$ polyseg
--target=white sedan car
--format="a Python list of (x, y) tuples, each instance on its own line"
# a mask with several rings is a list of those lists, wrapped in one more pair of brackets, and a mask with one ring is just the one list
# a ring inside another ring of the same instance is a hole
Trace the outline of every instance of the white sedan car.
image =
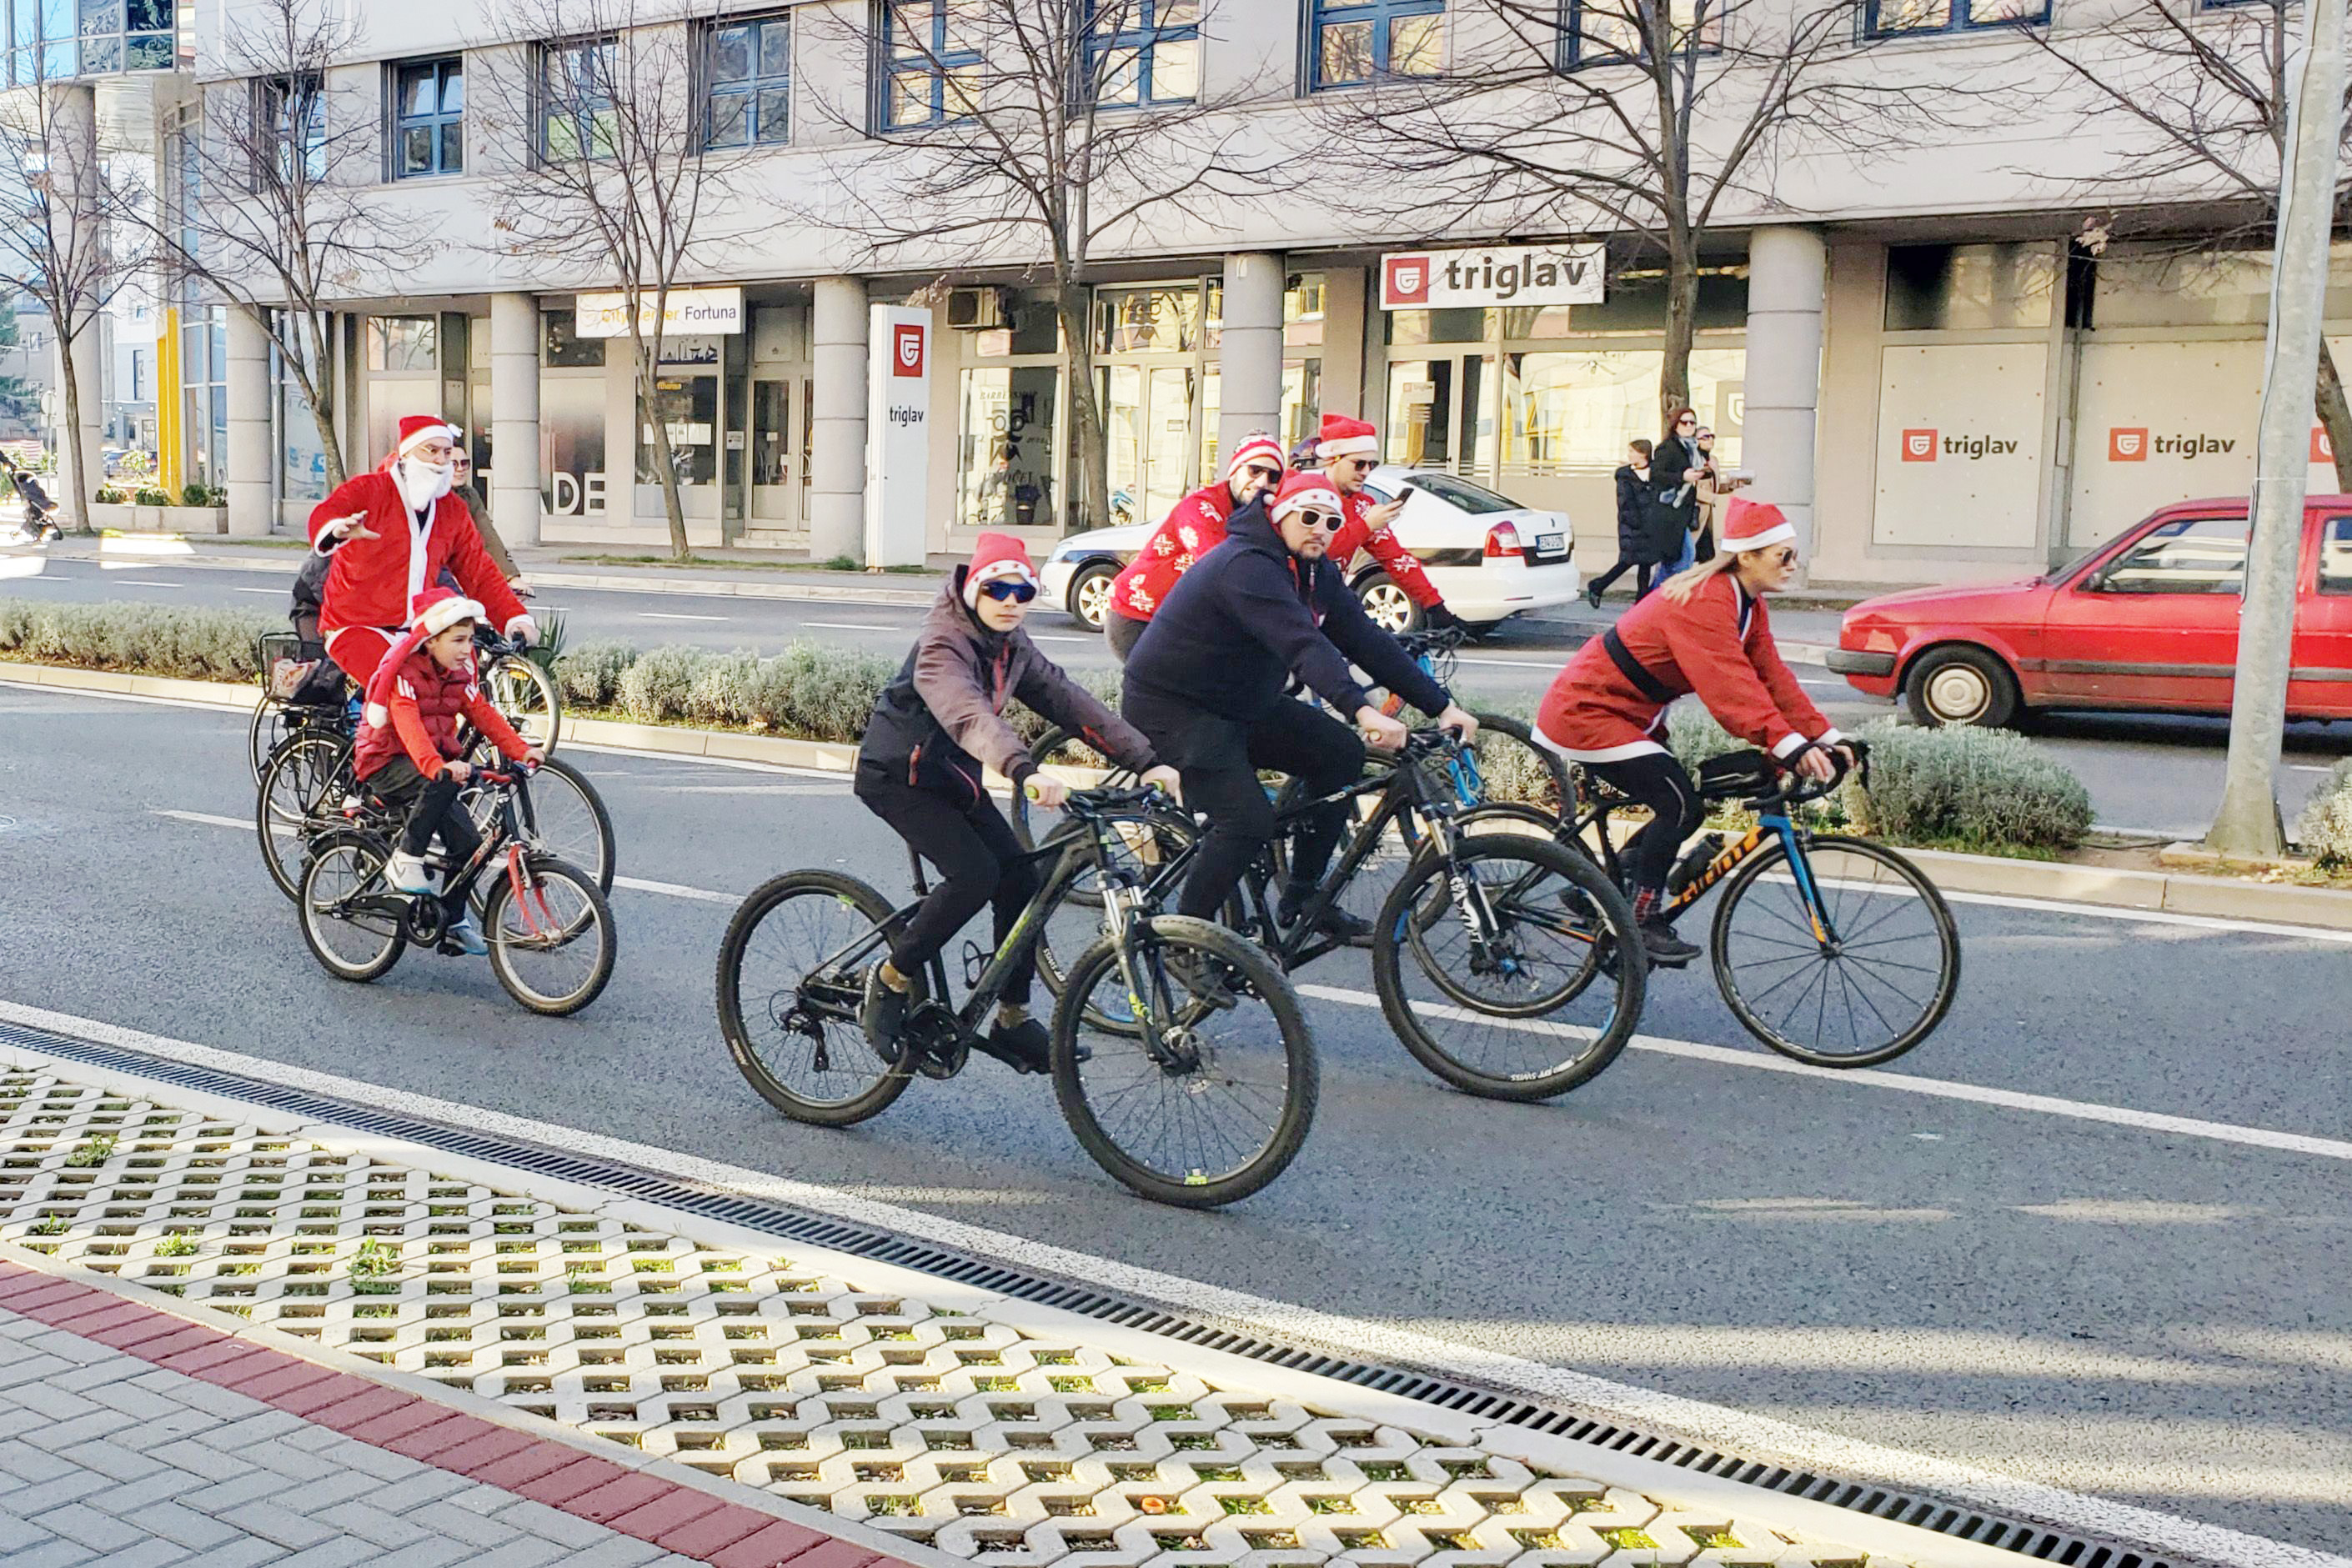
[[(1382, 502), (1402, 496), (1405, 505), (1391, 530), (1422, 562), (1450, 611), (1475, 630), (1488, 630), (1515, 613), (1575, 601), (1581, 589), (1569, 519), (1563, 513), (1529, 508), (1447, 471), (1386, 465), (1375, 469), (1366, 485)], [(1096, 630), (1101, 626), (1113, 578), (1156, 532), (1157, 521), (1092, 531), (1068, 537), (1054, 549), (1041, 572), (1044, 600)], [(1394, 632), (1418, 628), (1422, 612), (1369, 555), (1341, 566), (1373, 620)]]

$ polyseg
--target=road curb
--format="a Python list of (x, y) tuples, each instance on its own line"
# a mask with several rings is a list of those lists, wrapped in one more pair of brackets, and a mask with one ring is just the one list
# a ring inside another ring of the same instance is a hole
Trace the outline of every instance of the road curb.
[[(2152, 872), (1906, 848), (1904, 854), (1919, 864), (1943, 891), (2352, 931), (2352, 892), (2254, 883), (2176, 872)], [(722, 731), (580, 717), (564, 720), (563, 736), (580, 745), (654, 755), (748, 762), (844, 775), (855, 770), (857, 749), (852, 746)], [(22, 685), (249, 711), (255, 688), (242, 684), (215, 683), (27, 664), (0, 664), (0, 685)]]

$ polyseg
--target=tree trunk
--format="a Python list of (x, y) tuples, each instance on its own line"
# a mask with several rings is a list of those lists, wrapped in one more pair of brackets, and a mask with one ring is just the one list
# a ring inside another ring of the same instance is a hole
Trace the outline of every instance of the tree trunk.
[(1697, 261), (1694, 245), (1685, 237), (1670, 244), (1667, 264), (1664, 337), (1660, 393), (1662, 429), (1666, 435), (1673, 435), (1672, 418), (1676, 411), (1690, 404), (1689, 364), (1695, 339), (1697, 283)]
[(638, 398), (651, 427), (657, 477), (662, 493), (672, 558), (684, 562), (690, 554), (672, 446), (667, 433), (667, 423), (659, 405), (657, 345), (650, 344), (633, 331), (632, 336), (637, 368)]
[(1057, 288), (1057, 308), (1063, 338), (1069, 350), (1069, 393), (1074, 463), (1070, 497), (1080, 527), (1099, 528), (1111, 523), (1108, 478), (1108, 453), (1103, 412), (1096, 386), (1089, 288), (1082, 284), (1064, 284)]
[[(80, 391), (75, 371), (72, 336), (64, 334), (60, 327), (59, 376), (66, 414), (66, 430), (61, 444), (67, 466), (68, 497), (76, 532), (87, 535), (96, 532), (90, 511), (91, 485), (86, 469), (87, 447), (83, 441), (80, 414)], [(68, 319), (61, 315), (53, 318), (61, 323)]]
[(2352, 494), (2352, 401), (2348, 399), (2329, 346), (2324, 336), (2320, 340), (2315, 392), (2315, 409), (2331, 450), (2338, 493)]

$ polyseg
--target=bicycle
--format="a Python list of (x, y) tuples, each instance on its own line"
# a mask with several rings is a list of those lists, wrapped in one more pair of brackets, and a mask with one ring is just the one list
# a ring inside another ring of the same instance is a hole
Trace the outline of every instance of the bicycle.
[[(1372, 797), (1370, 813), (1356, 821), (1297, 922), (1285, 929), (1270, 895), (1279, 874), (1272, 847), (1256, 858), (1222, 917), (1229, 927), (1257, 941), (1284, 973), (1292, 972), (1348, 945), (1317, 929), (1402, 820), (1420, 821), (1426, 841), (1386, 894), (1370, 937), (1374, 990), (1384, 1017), (1414, 1058), (1441, 1080), (1478, 1096), (1523, 1102), (1552, 1098), (1589, 1082), (1624, 1050), (1643, 1009), (1648, 969), (1625, 896), (1587, 857), (1570, 852), (1549, 834), (1559, 825), (1523, 807), (1460, 808), (1476, 789), (1471, 749), (1444, 731), (1414, 731), (1391, 768), (1316, 800), (1294, 800), (1276, 808), (1277, 843), (1316, 807)], [(1197, 853), (1198, 831), (1190, 813), (1163, 807), (1148, 817), (1148, 831), (1102, 841), (1106, 876), (1138, 882), (1148, 907), (1174, 899)], [(1060, 957), (1076, 936), (1066, 925), (1059, 952), (1052, 929), (1042, 936), (1039, 974), (1066, 1001), (1068, 969)], [(1355, 1002), (1360, 994), (1319, 988), (1310, 993), (1325, 999)]]
[[(270, 756), (289, 738), (303, 730), (356, 722), (356, 714), (348, 713), (357, 695), (348, 680), (331, 682), (318, 667), (328, 661), (323, 645), (291, 632), (269, 632), (257, 638), (257, 659), (262, 687), (248, 729), (248, 751), (257, 784)], [(551, 754), (561, 735), (561, 696), (551, 676), (521, 646), (478, 625), (475, 637), (481, 688), (525, 740)]]
[[(1718, 988), (1738, 1021), (1764, 1045), (1798, 1061), (1831, 1068), (1864, 1068), (1899, 1058), (1930, 1035), (1950, 1008), (1960, 975), (1959, 944), (1952, 915), (1933, 882), (1898, 852), (1864, 838), (1813, 831), (1797, 814), (1798, 808), (1834, 792), (1849, 770), (1841, 758), (1830, 781), (1802, 780), (1774, 767), (1761, 752), (1747, 749), (1701, 763), (1696, 782), (1709, 803), (1740, 802), (1759, 819), (1736, 842), (1710, 831), (1686, 847), (1669, 878), (1664, 916), (1673, 920), (1719, 883), (1726, 883), (1710, 930), (1711, 963)], [(1586, 804), (1563, 840), (1595, 860), (1622, 886), (1626, 871), (1609, 831), (1610, 812), (1627, 799), (1588, 773), (1582, 782)], [(1868, 747), (1850, 739), (1862, 782), (1867, 789)], [(1833, 1026), (1843, 1026), (1843, 1047), (1828, 1044)]]
[[(499, 867), (480, 894), (480, 919), (493, 974), (516, 1002), (543, 1016), (570, 1016), (595, 1001), (610, 978), (617, 941), (605, 895), (585, 871), (530, 846), (526, 768), (480, 771), (478, 788), (489, 799), (488, 832), (454, 879), (473, 898), (485, 871)], [(409, 945), (436, 950), (446, 934), (446, 912), (439, 895), (403, 894), (383, 883), (383, 871), (400, 825), (391, 808), (365, 796), (336, 813), (340, 822), (319, 839), (304, 868), (298, 904), (305, 941), (323, 967), (340, 979), (366, 984), (389, 972)]]
[(1039, 889), (993, 955), (966, 943), (964, 1002), (952, 1006), (943, 954), (929, 963), (892, 1051), (877, 1053), (859, 1024), (867, 975), (928, 892), (919, 858), (912, 854), (916, 901), (895, 909), (873, 886), (840, 873), (808, 869), (776, 877), (752, 893), (732, 916), (717, 961), (716, 992), (721, 1032), (739, 1070), (763, 1098), (795, 1121), (830, 1127), (855, 1125), (887, 1109), (918, 1073), (944, 1080), (963, 1068), (1020, 955), (1032, 948), (1082, 871), (1100, 872), (1102, 934), (1073, 961), (1052, 1020), (1049, 1069), (1062, 1114), (1091, 1158), (1134, 1192), (1167, 1205), (1221, 1207), (1258, 1191), (1287, 1167), (1306, 1140), (1318, 1096), (1316, 1052), (1301, 1005), (1278, 967), (1240, 937), (1210, 923), (1159, 914), (1140, 897), (1108, 844), (1117, 822), (1152, 811), (1157, 791), (1098, 789), (1068, 796), (1066, 831), (1024, 857), (1045, 867)]

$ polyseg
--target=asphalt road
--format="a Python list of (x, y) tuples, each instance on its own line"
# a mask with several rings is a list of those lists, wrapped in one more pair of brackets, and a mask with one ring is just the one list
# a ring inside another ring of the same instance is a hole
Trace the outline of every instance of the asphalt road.
[[(562, 612), (573, 642), (612, 637), (638, 643), (772, 652), (797, 639), (845, 643), (895, 656), (909, 645), (920, 607), (810, 600), (780, 600), (603, 589), (550, 588), (537, 603)], [(2200, 838), (2221, 797), (2227, 726), (2223, 720), (2089, 715), (2044, 716), (2035, 735), (2085, 782), (2101, 825)], [(288, 550), (285, 569), (246, 571), (180, 565), (171, 559), (110, 562), (0, 550), (0, 594), (70, 601), (132, 600), (280, 611), (299, 555)], [(1615, 601), (1602, 613), (1576, 609), (1508, 622), (1491, 639), (1463, 653), (1458, 684), (1472, 698), (1533, 704), (1572, 651), (1615, 613)], [(2336, 758), (2352, 750), (2352, 731), (2304, 724), (2290, 730), (2280, 796), (2290, 824)], [(1058, 612), (1039, 612), (1031, 626), (1045, 653), (1073, 668), (1107, 668), (1113, 663), (1102, 640)], [(1816, 665), (1799, 665), (1799, 677), (1834, 723), (1852, 729), (1894, 711)], [(1773, 617), (1778, 633), (1788, 641), (1834, 644), (1838, 617), (1828, 612), (1782, 611)], [(583, 575), (595, 568), (561, 568)]]
[[(2341, 1026), (2347, 946), (2318, 936), (1964, 902), (1962, 994), (1942, 1030), (1880, 1082), (1801, 1077), (1639, 1050), (1560, 1103), (1507, 1107), (1452, 1093), (1417, 1069), (1368, 1009), (1309, 1002), (1323, 1061), (1322, 1113), (1299, 1162), (1265, 1194), (1220, 1215), (1166, 1211), (1125, 1196), (1076, 1147), (1043, 1086), (982, 1061), (951, 1084), (919, 1083), (878, 1121), (839, 1134), (780, 1119), (739, 1080), (715, 1032), (709, 976), (729, 906), (620, 887), (621, 962), (605, 997), (575, 1020), (535, 1020), (510, 1004), (480, 963), (413, 956), (373, 988), (338, 985), (312, 962), (246, 830), (157, 813), (251, 819), (238, 716), (0, 687), (1, 995), (9, 999), (775, 1172), (1215, 1284), (1540, 1358), (1582, 1371), (2336, 1552), (2352, 1552), (2352, 1207), (2340, 1159), (2066, 1113), (2076, 1103), (2331, 1138), (2352, 1139), (2352, 1049)], [(622, 873), (735, 895), (777, 870), (834, 863), (903, 893), (903, 852), (834, 780), (582, 751), (617, 821)], [(1732, 1048), (1748, 1044), (1701, 970), (1658, 977), (1644, 1030), (1654, 1037)], [(2036, 1111), (1906, 1092), (1904, 1075), (2054, 1097)], [(1304, 978), (1369, 990), (1358, 956), (1337, 955)]]

